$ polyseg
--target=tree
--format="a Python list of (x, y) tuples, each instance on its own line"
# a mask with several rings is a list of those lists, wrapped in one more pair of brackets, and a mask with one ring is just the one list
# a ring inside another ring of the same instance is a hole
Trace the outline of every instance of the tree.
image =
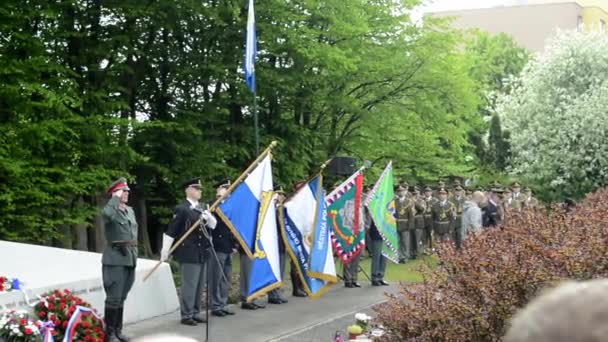
[(602, 34), (570, 32), (560, 32), (549, 41), (543, 54), (531, 61), (512, 85), (512, 91), (499, 97), (496, 112), (502, 119), (506, 128), (510, 131), (513, 156), (510, 169), (514, 175), (525, 177), (540, 185), (548, 198), (557, 198), (565, 196), (580, 196), (607, 183), (608, 175), (605, 170), (608, 165), (607, 151), (608, 117), (606, 113), (608, 102), (608, 83), (603, 75), (608, 74), (608, 37)]

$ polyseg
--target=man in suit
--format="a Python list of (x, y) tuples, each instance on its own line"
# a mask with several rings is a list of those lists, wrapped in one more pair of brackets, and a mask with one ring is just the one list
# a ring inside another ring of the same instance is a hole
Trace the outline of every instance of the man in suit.
[(193, 224), (198, 223), (196, 229), (174, 250), (174, 257), (180, 263), (181, 283), (181, 324), (195, 326), (199, 323), (207, 323), (207, 318), (200, 317), (201, 309), (201, 295), (205, 285), (208, 262), (210, 258), (210, 245), (208, 228), (213, 229), (217, 226), (217, 219), (199, 203), (201, 197), (202, 185), (199, 177), (188, 180), (182, 184), (186, 197), (185, 201), (174, 208), (174, 215), (163, 237), (163, 246), (161, 252), (161, 260), (166, 261), (169, 256), (169, 251), (174, 241), (180, 239)]
[[(232, 269), (232, 254), (236, 253), (236, 249), (237, 243), (230, 230), (224, 221), (214, 213), (217, 223), (216, 227), (212, 232), (212, 243), (218, 259), (210, 261), (211, 272), (210, 287), (212, 305), (211, 306), (211, 314), (218, 317), (223, 317), (227, 315), (233, 315), (236, 313), (228, 308), (228, 298), (231, 285)], [(225, 196), (227, 191), (230, 186), (230, 180), (226, 179), (215, 184), (217, 199)]]
[(107, 242), (102, 255), (102, 276), (104, 289), (106, 294), (104, 317), (108, 342), (128, 341), (131, 340), (122, 334), (124, 303), (129, 292), (134, 282), (138, 251), (137, 245), (138, 237), (138, 225), (132, 208), (127, 205), (130, 189), (125, 178), (121, 177), (110, 185), (106, 192), (111, 197), (102, 211)]

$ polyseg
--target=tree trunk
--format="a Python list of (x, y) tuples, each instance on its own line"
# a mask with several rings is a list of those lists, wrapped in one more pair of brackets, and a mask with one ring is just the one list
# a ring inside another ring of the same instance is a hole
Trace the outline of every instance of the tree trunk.
[(148, 229), (147, 210), (145, 196), (140, 192), (136, 197), (135, 208), (138, 218), (138, 242), (140, 247), (139, 251), (143, 256), (148, 258), (152, 257), (152, 253), (151, 246), (150, 237)]
[[(94, 223), (95, 235), (95, 252), (102, 252), (105, 247), (106, 243), (105, 232), (105, 228), (102, 216), (100, 214), (95, 217)], [(98, 193), (96, 196), (96, 203), (100, 213), (107, 201), (106, 196), (102, 193)]]
[[(74, 235), (75, 249), (84, 251), (88, 251), (88, 245), (87, 224), (85, 223), (81, 224), (77, 224), (72, 227), (72, 232)], [(75, 206), (79, 209), (84, 206), (84, 201), (81, 195), (78, 199)]]

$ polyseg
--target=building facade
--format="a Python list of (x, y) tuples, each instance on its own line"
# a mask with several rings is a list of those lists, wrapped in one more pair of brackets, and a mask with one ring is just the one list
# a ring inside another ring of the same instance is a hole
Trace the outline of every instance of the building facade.
[(427, 13), (426, 15), (437, 17), (449, 17), (453, 18), (452, 26), (459, 29), (470, 29), (477, 28), (492, 33), (505, 33), (511, 35), (519, 45), (533, 52), (538, 52), (543, 50), (545, 42), (557, 29), (566, 30), (575, 30), (601, 32), (607, 33), (608, 13), (608, 0), (530, 0), (526, 1), (520, 0), (508, 6)]

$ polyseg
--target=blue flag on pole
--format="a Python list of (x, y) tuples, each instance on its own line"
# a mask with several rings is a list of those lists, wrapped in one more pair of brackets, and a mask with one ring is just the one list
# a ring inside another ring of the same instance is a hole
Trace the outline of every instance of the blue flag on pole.
[(245, 73), (245, 77), (247, 85), (253, 94), (256, 90), (255, 77), (255, 60), (257, 53), (257, 41), (255, 25), (254, 4), (254, 0), (249, 0), (248, 16), (247, 25), (246, 43), (244, 67)]
[(297, 273), (303, 282), (304, 289), (312, 298), (316, 298), (327, 292), (337, 281), (330, 236), (331, 232), (327, 223), (327, 213), (321, 176), (317, 176), (300, 189), (289, 199), (285, 202), (281, 214), (282, 232), (287, 251), (295, 264)]
[(269, 153), (247, 177), (226, 199), (218, 208), (216, 212), (227, 225), (240, 244), (247, 256), (252, 259), (251, 274), (248, 288), (247, 299), (250, 300), (262, 296), (271, 290), (281, 286), (280, 262), (278, 246), (278, 239), (275, 204), (276, 200), (274, 196), (271, 163), (271, 157)]

